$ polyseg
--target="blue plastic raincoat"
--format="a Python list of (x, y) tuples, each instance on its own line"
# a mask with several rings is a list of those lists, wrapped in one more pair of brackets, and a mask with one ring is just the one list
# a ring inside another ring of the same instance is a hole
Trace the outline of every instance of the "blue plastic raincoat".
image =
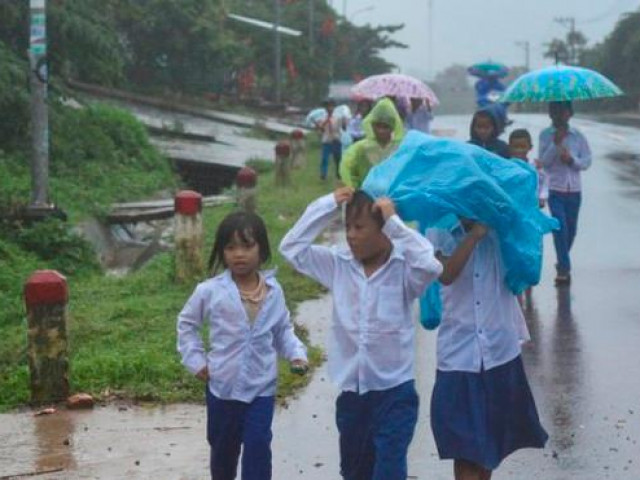
[[(402, 219), (406, 221), (417, 221), (422, 232), (431, 227), (447, 228), (460, 217), (476, 220), (495, 230), (499, 239), (507, 286), (516, 295), (539, 282), (542, 263), (542, 236), (558, 226), (558, 221), (544, 214), (538, 207), (537, 190), (537, 176), (534, 169), (526, 163), (505, 159), (475, 145), (431, 136), (415, 131), (410, 131), (396, 152), (387, 160), (372, 168), (361, 187), (373, 197), (387, 196), (393, 200)], [(424, 297), (420, 304), (426, 308)]]

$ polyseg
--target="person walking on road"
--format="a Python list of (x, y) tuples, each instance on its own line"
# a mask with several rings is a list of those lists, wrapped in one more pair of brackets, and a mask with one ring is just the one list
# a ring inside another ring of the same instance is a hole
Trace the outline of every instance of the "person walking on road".
[(509, 158), (509, 152), (508, 145), (498, 137), (504, 132), (504, 119), (496, 107), (489, 106), (480, 110), (476, 111), (472, 118), (470, 129), (470, 138), (469, 142), (505, 158)]
[(561, 227), (553, 232), (554, 246), (556, 251), (557, 259), (556, 269), (557, 273), (555, 281), (557, 285), (565, 285), (571, 282), (571, 266), (570, 252), (575, 240), (582, 197), (581, 172), (589, 168), (592, 158), (589, 144), (582, 133), (569, 125), (569, 121), (573, 114), (572, 102), (549, 102), (549, 115), (553, 125), (542, 131), (539, 140), (539, 159), (549, 179), (549, 193), (548, 204), (552, 216), (558, 219)]
[[(214, 480), (232, 480), (236, 478), (238, 461), (242, 447), (242, 480), (270, 480), (272, 473), (271, 441), (278, 367), (277, 358), (278, 353), (290, 361), (293, 369), (305, 372), (307, 365), (306, 347), (295, 335), (286, 305), (282, 289), (272, 272), (264, 272), (259, 269), (271, 256), (265, 224), (260, 217), (252, 213), (238, 212), (227, 216), (218, 227), (209, 265), (214, 274), (222, 267), (224, 271), (198, 285), (178, 316), (177, 326), (178, 348), (184, 366), (199, 379), (206, 383), (207, 437), (210, 447), (210, 474)], [(208, 328), (210, 344), (207, 352), (200, 333), (206, 322)]]
[(484, 225), (462, 218), (458, 223), (449, 229), (430, 228), (426, 232), (444, 269), (439, 279), (441, 283), (442, 320), (438, 330), (437, 347), (437, 369), (431, 404), (431, 424), (440, 459), (454, 459), (454, 480), (489, 480), (503, 459), (516, 450), (528, 447), (543, 448), (549, 437), (541, 425), (521, 359), (521, 342), (529, 340), (529, 333), (520, 307), (515, 296), (506, 287), (497, 235)]
[(386, 159), (396, 151), (404, 136), (403, 123), (392, 101), (388, 99), (382, 99), (374, 107), (364, 121), (365, 138), (350, 146), (345, 152), (341, 167), (340, 176), (345, 185), (355, 188), (359, 188), (370, 169), (375, 165)]
[(411, 98), (411, 110), (408, 114), (405, 120), (405, 126), (406, 130), (417, 130), (427, 134), (431, 134), (431, 123), (434, 117), (430, 106), (428, 100), (420, 98)]
[(342, 156), (342, 144), (341, 140), (342, 130), (345, 125), (343, 119), (334, 114), (335, 106), (335, 102), (331, 99), (324, 101), (324, 106), (327, 113), (326, 118), (315, 123), (321, 135), (321, 157), (320, 176), (322, 180), (326, 180), (329, 168), (329, 157), (332, 156), (335, 163), (336, 175), (339, 179), (339, 173)]
[[(440, 273), (443, 266), (435, 259), (430, 241), (405, 225), (396, 214), (394, 205), (389, 199), (381, 198), (374, 202), (366, 193), (347, 187), (342, 187), (312, 203), (281, 243), (280, 252), (297, 270), (321, 283), (332, 292), (334, 304), (328, 359), (330, 377), (341, 391), (336, 402), (336, 421), (339, 433), (340, 465), (342, 477), (346, 480), (407, 480), (407, 454), (417, 420), (419, 400), (414, 385), (414, 348), (415, 326), (412, 316), (412, 303)], [(334, 249), (312, 243), (346, 202), (346, 233), (349, 249)]]

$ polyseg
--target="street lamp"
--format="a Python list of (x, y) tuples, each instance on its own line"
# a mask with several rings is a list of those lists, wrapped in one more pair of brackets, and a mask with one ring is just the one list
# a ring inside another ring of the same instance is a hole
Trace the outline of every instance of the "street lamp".
[(357, 10), (352, 13), (349, 17), (349, 22), (352, 23), (355, 16), (362, 13), (369, 12), (375, 10), (375, 6), (374, 5), (370, 5), (365, 7), (364, 7)]
[(530, 42), (528, 41), (517, 41), (514, 43), (518, 46), (523, 48), (525, 52), (525, 67), (528, 72), (530, 69)]

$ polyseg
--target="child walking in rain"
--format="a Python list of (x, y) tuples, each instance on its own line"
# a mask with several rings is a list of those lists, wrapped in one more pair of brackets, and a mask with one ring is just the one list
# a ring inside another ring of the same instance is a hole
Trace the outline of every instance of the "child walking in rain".
[(508, 145), (503, 141), (498, 138), (504, 130), (504, 119), (500, 117), (499, 109), (496, 107), (487, 107), (477, 111), (472, 118), (470, 129), (470, 138), (469, 143), (477, 145), (487, 150), (508, 159), (509, 155)]
[[(277, 353), (291, 361), (293, 367), (304, 371), (307, 365), (306, 348), (294, 333), (282, 290), (273, 273), (259, 270), (270, 257), (270, 249), (265, 225), (260, 217), (251, 213), (239, 212), (228, 215), (219, 225), (209, 263), (214, 274), (223, 269), (221, 273), (199, 284), (179, 314), (177, 324), (178, 350), (187, 369), (206, 384), (207, 422), (207, 438), (210, 445), (210, 474), (216, 480), (232, 480), (236, 478), (238, 460), (242, 449), (242, 480), (267, 480), (271, 478), (271, 427), (274, 411), (277, 375)], [(205, 323), (209, 330), (209, 343), (206, 348), (201, 337), (201, 331)]]
[[(350, 480), (407, 480), (407, 451), (413, 435), (418, 413), (418, 398), (414, 385), (414, 324), (411, 313), (413, 302), (440, 273), (442, 267), (435, 258), (429, 241), (405, 225), (396, 214), (394, 205), (389, 199), (381, 198), (374, 202), (364, 192), (342, 187), (312, 203), (281, 243), (280, 252), (298, 270), (319, 282), (332, 291), (334, 303), (328, 358), (329, 375), (341, 391), (336, 402), (336, 420), (339, 433), (340, 463), (342, 478)], [(314, 239), (321, 233), (344, 202), (346, 205), (346, 235), (349, 249), (335, 249), (313, 244)]]
[(326, 180), (329, 168), (329, 157), (333, 156), (336, 169), (336, 177), (339, 177), (339, 173), (342, 156), (341, 132), (343, 127), (344, 120), (338, 117), (334, 114), (335, 104), (334, 100), (329, 99), (324, 102), (324, 106), (327, 113), (326, 118), (316, 123), (316, 125), (321, 134), (321, 140), (322, 144), (320, 176), (322, 180)]
[(592, 159), (589, 144), (581, 132), (569, 125), (569, 121), (573, 114), (572, 102), (550, 102), (549, 107), (549, 115), (552, 121), (552, 126), (542, 131), (540, 135), (539, 148), (539, 158), (549, 179), (549, 208), (552, 216), (558, 219), (561, 228), (552, 232), (557, 258), (556, 270), (557, 274), (555, 281), (557, 285), (565, 285), (571, 282), (571, 268), (570, 251), (573, 245), (577, 231), (578, 218), (581, 202), (581, 171), (586, 170), (591, 164)]
[(405, 126), (406, 130), (417, 130), (430, 135), (431, 123), (434, 117), (430, 106), (428, 100), (420, 98), (411, 98), (411, 110), (405, 120)]
[[(525, 129), (517, 129), (512, 131), (509, 137), (509, 149), (510, 157), (521, 160), (535, 168), (538, 176), (538, 205), (541, 209), (545, 207), (549, 195), (548, 182), (548, 178), (539, 162), (528, 158), (529, 152), (533, 149), (531, 134)], [(531, 303), (532, 287), (529, 287), (524, 294), (518, 297), (520, 304), (524, 307), (526, 302), (526, 306), (530, 307)]]
[(403, 123), (392, 101), (385, 98), (377, 103), (363, 122), (365, 134), (365, 138), (355, 143), (345, 151), (340, 170), (340, 176), (345, 185), (357, 188), (361, 185), (370, 169), (393, 154), (401, 142), (404, 135)]
[(538, 203), (540, 208), (544, 208), (548, 199), (549, 193), (548, 177), (545, 172), (540, 162), (529, 158), (529, 153), (533, 147), (531, 135), (526, 129), (517, 129), (512, 131), (509, 137), (509, 153), (511, 158), (515, 158), (523, 161), (535, 168), (538, 176)]
[(489, 480), (503, 459), (516, 450), (527, 447), (543, 448), (548, 437), (541, 425), (522, 363), (520, 343), (529, 339), (528, 330), (516, 298), (506, 287), (496, 234), (483, 225), (467, 220), (462, 220), (451, 229), (428, 229), (427, 233), (444, 268), (440, 279), (441, 285), (442, 317), (437, 340), (437, 370), (431, 405), (431, 424), (440, 459), (454, 459), (454, 479), (459, 480)]

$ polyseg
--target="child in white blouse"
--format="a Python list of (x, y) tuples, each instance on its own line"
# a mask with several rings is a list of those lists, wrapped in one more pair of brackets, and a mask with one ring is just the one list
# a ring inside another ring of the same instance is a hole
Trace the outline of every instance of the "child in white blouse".
[(437, 370), (431, 405), (431, 425), (441, 459), (454, 459), (454, 475), (456, 480), (488, 480), (504, 458), (517, 449), (528, 447), (542, 448), (548, 437), (541, 425), (522, 363), (520, 343), (529, 339), (528, 330), (516, 298), (506, 287), (497, 236), (485, 226), (473, 221), (463, 219), (450, 229), (429, 229), (427, 233), (444, 268), (441, 277), (442, 321), (439, 327), (437, 345)]
[[(267, 480), (271, 478), (271, 426), (273, 418), (277, 377), (277, 354), (291, 360), (293, 368), (304, 370), (307, 364), (306, 348), (295, 335), (286, 305), (282, 289), (272, 272), (264, 272), (259, 269), (271, 256), (265, 224), (258, 215), (238, 211), (227, 216), (218, 227), (209, 265), (215, 275), (222, 266), (224, 272), (199, 284), (179, 315), (177, 323), (178, 350), (187, 369), (206, 383), (207, 417), (207, 436), (210, 447), (210, 469), (212, 479), (231, 480), (235, 478), (242, 446), (242, 480)], [(205, 322), (209, 328), (208, 352), (201, 338), (201, 330)]]

